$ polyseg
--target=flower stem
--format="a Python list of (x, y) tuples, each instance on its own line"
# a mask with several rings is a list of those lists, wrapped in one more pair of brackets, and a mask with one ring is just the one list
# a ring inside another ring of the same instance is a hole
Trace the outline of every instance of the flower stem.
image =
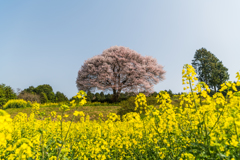
[(57, 160), (59, 159), (60, 153), (65, 142), (70, 129), (72, 123), (75, 117), (74, 115), (71, 121), (70, 125), (67, 132), (63, 142), (62, 143), (62, 144), (57, 157)]

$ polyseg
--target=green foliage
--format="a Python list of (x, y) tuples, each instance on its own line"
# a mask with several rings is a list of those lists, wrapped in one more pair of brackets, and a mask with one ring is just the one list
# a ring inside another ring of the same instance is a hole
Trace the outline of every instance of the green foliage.
[[(26, 93), (29, 93), (33, 95), (39, 95), (40, 97), (40, 102), (43, 103), (48, 103), (52, 102), (50, 103), (59, 102), (65, 102), (69, 101), (67, 97), (62, 93), (58, 91), (57, 90), (56, 94), (54, 93), (52, 88), (51, 86), (47, 84), (42, 84), (44, 85), (40, 85), (35, 88), (32, 86), (28, 87), (30, 88), (24, 89), (21, 93), (21, 94)], [(33, 96), (31, 96), (29, 94), (27, 95), (31, 97), (27, 97), (29, 100), (29, 98), (33, 98)]]
[(23, 92), (32, 93), (32, 94), (36, 93), (36, 91), (34, 87), (35, 86), (29, 86), (29, 88), (23, 90)]
[(159, 94), (157, 92), (155, 92), (151, 94), (150, 93), (150, 97), (155, 97)]
[(3, 109), (14, 108), (21, 108), (32, 107), (32, 103), (28, 101), (27, 103), (25, 100), (19, 99), (11, 99), (13, 100), (9, 100), (3, 107)]
[(6, 84), (1, 84), (0, 87), (0, 107), (2, 107), (7, 101), (11, 99), (15, 99), (17, 98), (16, 93), (14, 93), (13, 89), (9, 86), (4, 85)]
[(6, 97), (5, 96), (4, 90), (1, 86), (0, 88), (0, 106), (3, 106), (7, 101)]
[[(112, 103), (114, 102), (113, 98), (113, 94), (104, 94), (104, 92), (97, 93), (93, 94), (95, 93), (91, 93), (91, 91), (88, 91), (87, 94), (86, 99), (87, 97), (87, 102), (99, 102), (104, 103), (104, 102), (108, 103)], [(129, 97), (134, 96), (135, 96), (135, 93), (133, 92), (130, 93), (126, 92), (124, 93), (120, 93), (118, 100), (119, 101), (113, 104), (118, 104), (120, 102), (124, 100), (127, 100)], [(74, 99), (73, 96), (70, 100), (70, 101)]]
[(124, 101), (121, 101), (119, 104), (121, 107), (117, 113), (119, 116), (120, 114), (120, 116), (122, 120), (122, 116), (130, 112), (137, 112), (134, 110), (136, 106), (135, 103), (135, 98), (137, 97), (132, 96), (131, 97)]
[(88, 91), (87, 94), (86, 99), (87, 97), (87, 102), (92, 102), (94, 95), (94, 94), (90, 92), (92, 91)]
[(119, 101), (127, 100), (129, 97), (128, 98), (126, 93), (120, 93), (119, 99), (121, 100)]
[(16, 99), (17, 98), (16, 93), (14, 93), (13, 89), (9, 86), (5, 86), (4, 91), (5, 89), (5, 96), (7, 100), (14, 99)]
[(48, 99), (46, 93), (42, 92), (40, 94), (40, 99), (41, 103), (47, 103), (48, 101)]
[(55, 97), (53, 90), (51, 86), (47, 84), (42, 84), (44, 85), (40, 85), (35, 88), (35, 92), (40, 95), (41, 93), (45, 93), (47, 97), (47, 101), (48, 100), (51, 102), (53, 102)]
[[(117, 113), (122, 119), (122, 116), (128, 113), (133, 112), (138, 112), (136, 111), (135, 110), (135, 106), (136, 108), (135, 102), (136, 96), (132, 96), (126, 100), (120, 102), (119, 104), (121, 107)], [(149, 106), (153, 106), (156, 107), (154, 106), (159, 105), (159, 103), (157, 103), (157, 101), (156, 97), (150, 96), (152, 97), (146, 97), (148, 107)]]
[[(32, 86), (31, 86), (28, 88), (23, 90), (23, 92), (27, 92), (28, 93), (40, 95), (41, 99), (41, 103), (45, 103), (49, 101), (50, 102), (54, 102), (55, 100), (55, 95), (51, 86), (47, 84), (42, 84), (44, 85), (40, 85), (35, 88)], [(47, 97), (48, 98), (44, 97), (45, 96), (41, 93), (45, 93), (45, 94)]]
[(169, 97), (173, 97), (174, 94), (173, 94), (172, 90), (169, 89), (168, 92), (166, 89), (165, 91), (171, 96)]
[(146, 97), (147, 103), (147, 105), (151, 105), (155, 106), (159, 104), (158, 102), (157, 104), (157, 100), (156, 97), (150, 96), (152, 97)]
[(229, 79), (228, 69), (227, 68), (223, 66), (222, 62), (218, 62), (220, 63), (211, 64), (214, 66), (211, 68), (215, 68), (213, 69), (214, 73), (213, 71), (210, 82), (210, 87), (214, 89), (215, 93), (217, 90), (218, 89), (222, 88), (221, 87), (220, 85)]
[(225, 81), (229, 79), (228, 69), (227, 68), (223, 66), (222, 62), (213, 54), (209, 51), (208, 52), (205, 48), (201, 48), (195, 52), (194, 59), (193, 61), (192, 59), (192, 65), (195, 69), (197, 74), (198, 74), (198, 80), (201, 81), (205, 82), (210, 88), (214, 89), (215, 92), (219, 89), (221, 84), (225, 82)]
[(94, 101), (101, 101), (101, 97), (99, 93), (97, 93), (96, 92)]
[(58, 91), (57, 90), (55, 97), (55, 102), (67, 102), (68, 100), (68, 98), (62, 93)]
[(102, 103), (105, 99), (105, 96), (103, 92), (101, 92), (100, 95), (100, 100)]

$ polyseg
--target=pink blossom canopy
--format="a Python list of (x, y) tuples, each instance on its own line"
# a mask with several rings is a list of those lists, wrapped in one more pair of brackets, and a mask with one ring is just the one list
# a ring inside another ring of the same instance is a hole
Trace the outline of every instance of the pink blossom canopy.
[(153, 85), (164, 79), (165, 72), (162, 66), (157, 64), (157, 60), (149, 56), (144, 57), (135, 51), (123, 46), (113, 46), (108, 49), (104, 50), (102, 54), (93, 57), (85, 61), (84, 65), (81, 68), (78, 73), (78, 76), (76, 81), (78, 90), (82, 90), (86, 91), (98, 89), (99, 90), (109, 90), (115, 92), (113, 93), (119, 95), (121, 91), (128, 92), (132, 92), (139, 93), (137, 92), (153, 93)]

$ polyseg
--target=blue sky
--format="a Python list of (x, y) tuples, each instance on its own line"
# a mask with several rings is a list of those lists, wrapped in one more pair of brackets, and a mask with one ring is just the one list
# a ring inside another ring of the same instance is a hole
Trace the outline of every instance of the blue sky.
[(197, 1), (187, 0), (164, 1), (156, 0), (125, 0), (113, 1), (109, 0), (93, 1), (79, 1), (75, 0), (67, 1), (60, 0), (56, 1), (38, 0), (34, 1), (30, 0), (12, 1), (0, 1), (0, 82), (10, 86), (15, 90), (18, 88), (23, 89), (33, 86), (36, 87), (43, 84), (50, 84), (53, 88), (54, 92), (58, 91), (62, 92), (69, 98), (75, 95), (78, 91), (75, 83), (78, 71), (84, 63), (84, 61), (96, 55), (101, 54), (103, 50), (115, 45), (129, 47), (144, 56), (148, 55), (156, 58), (158, 63), (164, 66), (166, 73), (166, 79), (154, 86), (154, 90), (158, 92), (161, 90), (170, 89), (175, 93), (182, 92), (183, 88), (181, 78), (181, 71), (184, 64), (191, 64), (196, 50), (203, 47), (211, 52), (222, 61), (224, 66), (228, 68), (231, 82), (235, 80), (236, 72), (239, 71), (240, 47), (240, 22), (239, 18), (240, 14), (240, 1), (206, 0)]

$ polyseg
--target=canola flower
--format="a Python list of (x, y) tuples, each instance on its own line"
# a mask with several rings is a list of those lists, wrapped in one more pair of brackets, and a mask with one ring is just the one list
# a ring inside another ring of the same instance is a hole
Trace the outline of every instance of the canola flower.
[[(72, 101), (70, 106), (64, 105), (60, 105), (61, 115), (57, 115), (56, 112), (51, 112), (48, 119), (36, 120), (36, 117), (43, 115), (39, 111), (40, 104), (33, 104), (32, 112), (29, 118), (26, 114), (20, 113), (12, 119), (7, 113), (0, 114), (0, 158), (12, 160), (19, 159), (48, 159), (52, 160), (63, 159), (84, 159), (82, 160), (93, 159), (103, 160), (108, 159), (155, 159), (170, 160), (168, 159), (185, 160), (218, 159), (235, 160), (240, 159), (239, 128), (240, 130), (240, 92), (235, 87), (240, 85), (240, 76), (237, 72), (237, 83), (226, 82), (222, 85), (222, 89), (211, 97), (207, 94), (209, 90), (208, 86), (202, 82), (197, 83), (196, 73), (191, 65), (184, 65), (183, 72), (183, 84), (190, 85), (185, 88), (186, 92), (178, 97), (181, 101), (179, 106), (172, 105), (170, 96), (164, 91), (159, 92), (157, 99), (160, 104), (159, 109), (147, 105), (145, 95), (140, 93), (135, 100), (136, 112), (130, 112), (123, 116), (123, 121), (121, 121), (119, 116), (113, 113), (109, 113), (107, 121), (101, 121), (102, 114), (99, 115), (100, 121), (89, 121), (89, 115), (88, 117), (81, 111), (74, 111), (74, 117), (80, 117), (81, 121), (76, 123), (63, 121), (64, 117), (69, 116), (64, 113), (71, 107), (81, 106), (86, 103), (86, 93), (81, 91), (77, 94), (75, 100)], [(226, 97), (223, 96), (222, 91), (227, 91)], [(51, 117), (58, 118), (52, 122)]]
[(32, 103), (30, 101), (26, 101), (22, 99), (13, 99), (9, 100), (6, 104), (3, 105), (3, 109), (12, 108), (19, 108), (32, 107)]
[(61, 103), (48, 103), (40, 104), (41, 107), (54, 107), (52, 106), (56, 107), (60, 107), (61, 105), (65, 105), (65, 103), (63, 102), (59, 102)]

